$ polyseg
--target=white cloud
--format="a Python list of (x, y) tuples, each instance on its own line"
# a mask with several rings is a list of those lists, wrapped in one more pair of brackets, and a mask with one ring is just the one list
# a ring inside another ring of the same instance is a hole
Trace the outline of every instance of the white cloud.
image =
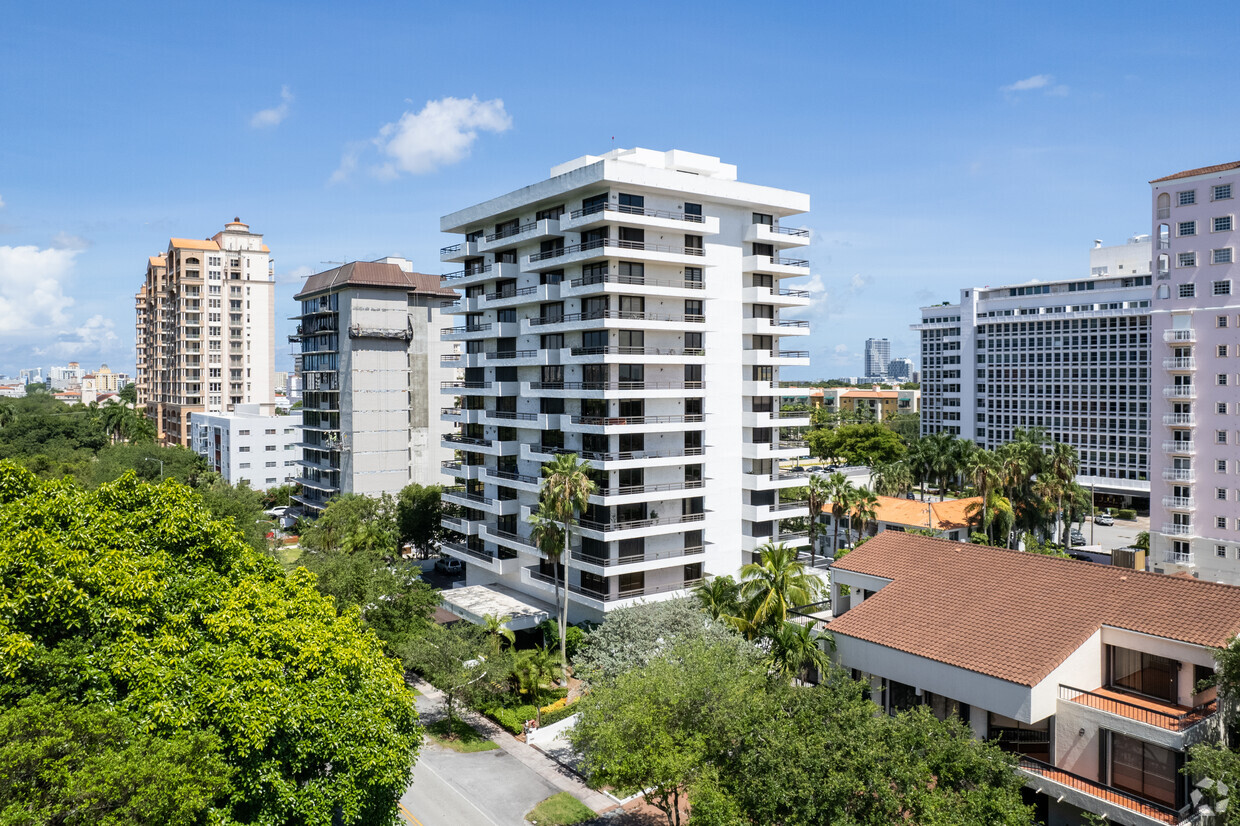
[(0, 197), (0, 208), (3, 208), (5, 205), (5, 201), (4, 203), (3, 197)]
[(294, 98), (287, 85), (283, 85), (281, 89), (281, 103), (275, 107), (261, 110), (253, 115), (250, 122), (252, 128), (267, 128), (276, 126), (286, 119), (290, 112), (290, 108)]
[(33, 348), (34, 355), (65, 360), (72, 359), (82, 360), (89, 355), (107, 354), (115, 349), (121, 342), (116, 334), (114, 321), (97, 314), (76, 328), (62, 332), (57, 336), (55, 341), (43, 346), (37, 346)]
[(64, 250), (82, 251), (92, 246), (93, 242), (88, 239), (62, 231), (53, 236), (52, 241), (53, 248)]
[[(402, 173), (425, 174), (444, 166), (456, 163), (467, 157), (480, 131), (502, 133), (512, 127), (512, 121), (500, 98), (480, 102), (476, 95), (468, 99), (449, 97), (428, 101), (418, 113), (405, 112), (398, 121), (384, 125), (370, 143), (384, 160), (370, 169), (377, 177), (389, 179), (397, 177)], [(369, 144), (358, 143), (349, 145), (343, 154), (340, 166), (332, 176), (333, 182), (346, 179), (357, 167), (362, 153)]]
[(66, 308), (72, 305), (73, 299), (64, 294), (63, 283), (70, 277), (78, 250), (53, 248), (41, 249), (34, 246), (0, 246), (0, 339), (12, 336), (42, 340), (57, 334), (67, 323)]
[(1053, 96), (1066, 96), (1069, 92), (1069, 88), (1065, 85), (1054, 83), (1054, 76), (1047, 74), (1037, 74), (1005, 86), (1000, 86), (1000, 91), (1009, 95), (1015, 93), (1037, 90), (1045, 90), (1045, 94)]

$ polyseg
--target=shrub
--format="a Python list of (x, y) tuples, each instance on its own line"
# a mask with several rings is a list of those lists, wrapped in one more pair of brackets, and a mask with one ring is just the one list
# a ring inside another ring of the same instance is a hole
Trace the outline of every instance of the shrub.
[(1116, 514), (1116, 518), (1124, 520), (1136, 520), (1136, 511), (1133, 509), (1119, 509)]

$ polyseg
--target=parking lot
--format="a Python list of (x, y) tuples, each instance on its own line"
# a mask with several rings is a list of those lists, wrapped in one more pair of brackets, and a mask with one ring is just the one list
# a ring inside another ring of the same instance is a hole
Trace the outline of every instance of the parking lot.
[(1139, 517), (1135, 520), (1122, 520), (1116, 519), (1114, 525), (1110, 526), (1096, 525), (1087, 520), (1082, 530), (1084, 536), (1088, 544), (1101, 546), (1104, 550), (1111, 550), (1130, 546), (1134, 543), (1139, 532), (1149, 530), (1149, 516)]

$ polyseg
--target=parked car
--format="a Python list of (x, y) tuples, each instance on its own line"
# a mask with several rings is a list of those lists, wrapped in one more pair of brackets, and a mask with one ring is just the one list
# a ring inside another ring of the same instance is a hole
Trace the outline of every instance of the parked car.
[(1098, 525), (1109, 526), (1114, 525), (1114, 517), (1109, 514), (1097, 514), (1094, 518), (1094, 523)]
[(1077, 546), (1082, 546), (1088, 544), (1086, 539), (1080, 531), (1073, 530), (1070, 535), (1070, 545), (1074, 547)]
[(277, 518), (284, 516), (289, 506), (276, 506), (264, 512), (268, 517)]
[(435, 562), (434, 566), (435, 570), (441, 573), (449, 575), (457, 575), (463, 573), (463, 565), (461, 561), (457, 559), (448, 557), (442, 557)]

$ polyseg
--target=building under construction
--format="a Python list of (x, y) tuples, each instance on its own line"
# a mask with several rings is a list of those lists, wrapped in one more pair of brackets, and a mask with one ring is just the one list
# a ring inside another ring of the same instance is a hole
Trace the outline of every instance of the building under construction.
[(446, 446), (439, 408), (441, 387), (457, 378), (452, 358), (458, 345), (440, 340), (440, 310), (458, 296), (440, 285), (440, 276), (412, 272), (411, 261), (391, 257), (372, 262), (353, 262), (311, 276), (296, 297), (300, 304), (297, 332), (289, 339), (300, 344), (303, 386), (302, 494), (297, 498), (311, 516), (320, 512), (331, 498), (341, 493), (376, 495), (398, 492), (409, 483), (438, 484), (441, 464), (452, 459), (452, 450)]

